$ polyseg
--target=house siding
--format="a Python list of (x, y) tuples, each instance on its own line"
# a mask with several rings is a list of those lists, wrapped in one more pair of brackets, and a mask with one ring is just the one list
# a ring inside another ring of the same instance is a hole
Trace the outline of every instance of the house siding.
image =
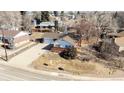
[(27, 41), (31, 38), (27, 35), (23, 36), (22, 36), (15, 38), (14, 39), (14, 43), (19, 43), (25, 41)]

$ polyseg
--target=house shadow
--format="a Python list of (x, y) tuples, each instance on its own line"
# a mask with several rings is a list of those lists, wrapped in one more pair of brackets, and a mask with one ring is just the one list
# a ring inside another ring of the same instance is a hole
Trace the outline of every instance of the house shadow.
[(48, 45), (41, 49), (50, 50), (53, 48), (53, 44), (50, 44)]

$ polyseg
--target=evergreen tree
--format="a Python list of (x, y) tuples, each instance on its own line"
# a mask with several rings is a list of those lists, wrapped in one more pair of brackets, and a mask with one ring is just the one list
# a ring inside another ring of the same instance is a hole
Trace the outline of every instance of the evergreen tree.
[(57, 18), (58, 14), (58, 11), (54, 11), (54, 14)]
[(61, 11), (61, 16), (64, 16), (64, 11)]
[(76, 48), (72, 47), (70, 48), (69, 48), (61, 53), (60, 52), (60, 56), (66, 59), (75, 59), (77, 55), (77, 51)]
[(49, 11), (41, 11), (41, 21), (45, 22), (48, 21), (49, 21)]
[(58, 28), (58, 22), (59, 21), (55, 20), (55, 29), (57, 32)]

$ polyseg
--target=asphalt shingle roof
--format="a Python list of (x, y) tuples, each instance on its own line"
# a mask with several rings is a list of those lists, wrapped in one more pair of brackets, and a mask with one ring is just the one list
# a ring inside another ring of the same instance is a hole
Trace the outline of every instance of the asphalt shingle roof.
[(3, 33), (1, 29), (0, 31), (0, 35), (3, 35), (4, 32), (4, 36), (8, 37), (6, 36), (12, 36), (13, 37), (19, 33), (21, 31), (14, 31), (4, 30)]
[(58, 39), (63, 35), (59, 33), (47, 32), (43, 34), (42, 38), (49, 38), (54, 39)]

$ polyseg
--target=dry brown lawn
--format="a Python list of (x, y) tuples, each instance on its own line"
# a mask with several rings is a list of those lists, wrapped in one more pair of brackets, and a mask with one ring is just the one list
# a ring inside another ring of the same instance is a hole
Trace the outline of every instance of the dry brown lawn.
[(36, 69), (42, 70), (43, 68), (47, 68), (45, 69), (52, 71), (50, 70), (58, 71), (56, 72), (61, 71), (57, 69), (60, 67), (64, 69), (63, 72), (72, 74), (77, 75), (95, 76), (101, 77), (116, 76), (114, 75), (118, 74), (118, 71), (120, 74), (120, 71), (113, 69), (108, 68), (103, 65), (102, 64), (91, 61), (87, 62), (84, 62), (77, 59), (73, 60), (66, 60), (61, 57), (57, 54), (52, 52), (48, 52), (50, 53), (40, 56), (37, 60), (33, 61), (32, 66)]
[(41, 32), (33, 32), (31, 36), (31, 39), (37, 39), (42, 37), (43, 33)]

